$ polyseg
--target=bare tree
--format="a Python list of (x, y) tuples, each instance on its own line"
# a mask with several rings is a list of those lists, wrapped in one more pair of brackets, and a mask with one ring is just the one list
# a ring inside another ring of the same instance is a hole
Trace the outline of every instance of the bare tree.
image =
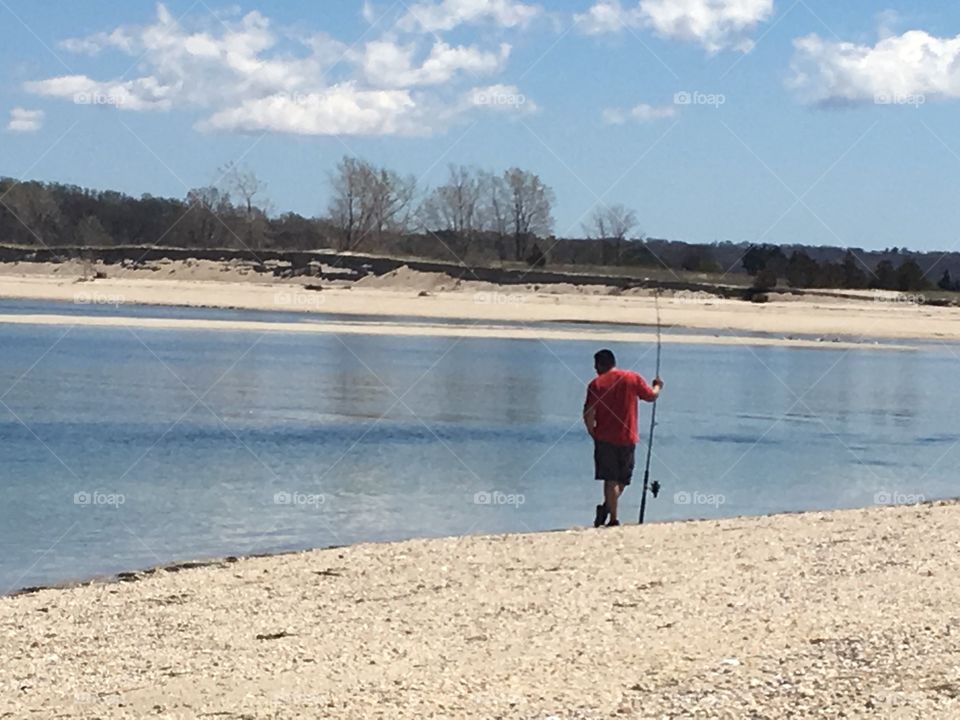
[(520, 261), (525, 260), (527, 241), (531, 236), (549, 235), (553, 227), (552, 207), (554, 200), (554, 192), (535, 174), (515, 167), (506, 172), (504, 178), (510, 193), (511, 224), (515, 242), (515, 259)]
[[(638, 224), (636, 213), (622, 204), (617, 204), (609, 206), (601, 203), (593, 211), (587, 223), (582, 226), (588, 238), (598, 240), (604, 243), (604, 250), (607, 243), (613, 243), (615, 250), (615, 263), (620, 264), (622, 257), (622, 246), (628, 235)], [(603, 261), (607, 262), (606, 252)]]
[(478, 220), (480, 229), (496, 234), (501, 243), (509, 233), (511, 197), (509, 188), (503, 176), (483, 172), (480, 177), (480, 190), (481, 198), (478, 213)]
[(223, 218), (229, 216), (233, 208), (228, 194), (213, 186), (207, 186), (190, 190), (185, 199), (188, 209), (189, 216), (186, 228), (191, 240), (192, 244), (198, 247), (214, 247), (218, 245), (218, 239), (222, 239), (223, 231), (227, 230)]
[(385, 231), (405, 235), (410, 229), (413, 204), (416, 193), (416, 179), (413, 175), (401, 176), (393, 171), (383, 168), (375, 171), (372, 183), (368, 189), (368, 200), (371, 204), (373, 224), (377, 240), (382, 240)]
[(244, 165), (239, 165), (231, 161), (219, 169), (218, 173), (222, 176), (223, 189), (227, 194), (237, 197), (241, 206), (248, 218), (253, 216), (256, 207), (254, 201), (255, 197), (266, 191), (266, 183), (259, 179), (253, 170)]
[(260, 247), (265, 243), (268, 226), (266, 219), (267, 206), (266, 199), (259, 204), (263, 207), (258, 207), (255, 203), (255, 198), (266, 190), (266, 183), (259, 179), (253, 170), (248, 167), (229, 162), (218, 170), (223, 179), (222, 191), (237, 198), (244, 218), (246, 239), (245, 245), (249, 247)]
[(463, 166), (450, 165), (447, 183), (434, 189), (422, 204), (419, 213), (420, 219), (425, 228), (440, 230), (452, 233), (467, 241), (478, 228), (480, 220), (481, 182), (479, 174), (473, 169)]
[(364, 160), (347, 156), (341, 160), (330, 180), (333, 191), (328, 210), (331, 222), (340, 234), (339, 249), (345, 251), (355, 250), (367, 237), (373, 235), (379, 242), (387, 231), (402, 234), (409, 232), (414, 198), (416, 194), (416, 179), (411, 176), (404, 177), (392, 171), (376, 167)]
[(367, 199), (367, 188), (371, 186), (374, 170), (370, 164), (357, 158), (346, 156), (338, 164), (335, 173), (331, 175), (330, 182), (333, 192), (328, 210), (332, 224), (336, 227), (339, 233), (339, 249), (343, 251), (353, 250), (369, 233), (372, 221), (372, 208)]

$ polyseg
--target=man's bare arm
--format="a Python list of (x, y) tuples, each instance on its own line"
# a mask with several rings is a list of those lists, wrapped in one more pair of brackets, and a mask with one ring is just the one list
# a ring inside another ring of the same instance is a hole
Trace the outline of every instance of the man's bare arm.
[(648, 402), (656, 402), (660, 395), (664, 384), (662, 379), (658, 377), (653, 381), (652, 385), (648, 385), (642, 376), (635, 374), (636, 390), (639, 399)]
[(596, 411), (594, 406), (585, 406), (583, 413), (583, 418), (584, 424), (589, 435), (593, 438), (596, 425)]
[(654, 401), (658, 398), (662, 391), (664, 385), (663, 381), (659, 376), (652, 382), (652, 388), (654, 396)]

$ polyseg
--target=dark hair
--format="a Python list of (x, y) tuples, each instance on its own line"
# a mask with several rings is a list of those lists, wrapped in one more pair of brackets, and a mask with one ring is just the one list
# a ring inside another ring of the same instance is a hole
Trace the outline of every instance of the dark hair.
[(616, 360), (613, 352), (608, 349), (603, 349), (594, 354), (595, 363), (599, 369), (608, 370), (616, 366)]

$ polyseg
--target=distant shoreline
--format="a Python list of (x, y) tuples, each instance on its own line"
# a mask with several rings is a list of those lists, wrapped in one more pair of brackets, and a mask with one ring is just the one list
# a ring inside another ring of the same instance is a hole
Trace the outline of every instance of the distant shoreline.
[[(331, 315), (345, 322), (298, 323), (290, 332), (334, 332), (378, 334), (601, 340), (648, 343), (658, 320), (651, 290), (565, 284), (509, 286), (458, 280), (443, 274), (418, 272), (405, 268), (353, 282), (271, 278), (253, 274), (244, 265), (170, 261), (147, 268), (128, 270), (112, 266), (97, 269), (105, 277), (81, 282), (84, 270), (69, 264), (0, 264), (0, 298), (68, 302), (77, 307), (123, 305), (211, 308)], [(758, 304), (695, 293), (664, 293), (659, 302), (664, 327), (682, 328), (686, 333), (665, 336), (665, 342), (759, 346), (861, 348), (909, 345), (909, 340), (960, 341), (960, 308), (922, 306), (897, 293), (862, 293), (860, 300), (771, 294), (769, 302)], [(82, 325), (105, 323), (101, 315), (80, 315), (59, 323)], [(240, 325), (231, 329), (288, 330), (281, 323), (263, 322), (264, 327)], [(443, 321), (443, 325), (425, 327), (428, 323), (402, 324), (402, 317)], [(186, 328), (189, 320), (173, 318), (161, 321), (166, 327)], [(547, 322), (582, 325), (576, 330), (541, 327)], [(623, 332), (597, 331), (596, 325), (619, 326)], [(23, 322), (23, 316), (7, 315), (2, 321)], [(364, 316), (364, 322), (351, 322), (357, 316)], [(197, 328), (212, 329), (201, 321)]]

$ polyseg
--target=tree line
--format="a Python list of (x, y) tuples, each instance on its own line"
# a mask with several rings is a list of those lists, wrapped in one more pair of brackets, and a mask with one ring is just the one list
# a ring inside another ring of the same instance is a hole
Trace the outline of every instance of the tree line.
[[(754, 278), (754, 286), (760, 289), (774, 289), (782, 279), (790, 288), (884, 289), (906, 292), (929, 290), (934, 286), (916, 260), (910, 257), (905, 258), (896, 266), (891, 260), (883, 259), (871, 268), (857, 253), (847, 250), (840, 262), (816, 261), (804, 250), (794, 250), (788, 258), (780, 247), (771, 245), (752, 245), (744, 255), (742, 262), (743, 269)], [(960, 285), (952, 279), (949, 270), (945, 269), (937, 286), (941, 290), (960, 291)]]
[[(0, 178), (0, 242), (18, 245), (100, 247), (119, 245), (152, 245), (194, 249), (335, 250), (473, 264), (513, 263), (562, 267), (616, 267), (706, 274), (749, 273), (758, 287), (774, 287), (782, 281), (793, 288), (879, 288), (915, 291), (931, 287), (918, 262), (898, 247), (882, 253), (842, 252), (835, 248), (796, 248), (788, 255), (780, 246), (725, 243), (692, 244), (647, 238), (640, 230), (637, 212), (622, 204), (598, 203), (583, 219), (580, 238), (555, 237), (555, 191), (536, 173), (515, 167), (498, 172), (451, 164), (443, 181), (435, 187), (420, 187), (416, 178), (356, 157), (344, 156), (327, 178), (327, 203), (318, 217), (305, 217), (294, 212), (276, 213), (267, 196), (267, 184), (250, 168), (232, 163), (219, 168), (217, 182), (189, 190), (181, 200), (144, 195), (138, 198), (111, 191), (97, 191), (71, 185)], [(946, 269), (938, 287), (960, 290)], [(954, 266), (960, 276), (960, 260), (953, 258)], [(883, 258), (867, 264), (870, 254)]]
[(331, 249), (347, 252), (412, 256), (463, 263), (517, 262), (532, 265), (618, 265), (659, 267), (666, 265), (636, 236), (637, 213), (621, 205), (598, 205), (583, 226), (590, 243), (554, 237), (555, 192), (537, 174), (515, 166), (499, 173), (455, 164), (449, 166), (445, 181), (433, 188), (420, 188), (416, 179), (357, 157), (345, 156), (328, 177), (328, 201), (324, 213), (311, 219), (292, 212), (275, 214), (266, 194), (267, 186), (249, 167), (231, 164), (218, 169), (218, 182), (189, 190), (182, 200), (144, 195), (138, 198), (111, 191), (97, 191), (66, 184), (0, 179), (0, 242), (25, 245), (97, 247), (146, 244), (184, 248), (216, 248), (298, 250)]
[(3, 242), (18, 244), (100, 246), (127, 244), (151, 244), (193, 248), (238, 247), (284, 249), (331, 249), (377, 253), (394, 249), (407, 237), (418, 234), (433, 240), (427, 243), (442, 247), (447, 239), (456, 238), (465, 252), (474, 241), (493, 241), (500, 259), (525, 260), (531, 256), (533, 242), (552, 235), (554, 192), (536, 174), (516, 167), (499, 174), (451, 165), (446, 182), (435, 188), (420, 190), (415, 179), (355, 157), (344, 157), (329, 178), (329, 201), (326, 214), (310, 219), (295, 213), (272, 214), (265, 183), (249, 168), (230, 164), (220, 169), (217, 183), (189, 190), (182, 200), (146, 195), (136, 198), (112, 191), (98, 191), (58, 183), (20, 182), (10, 178), (0, 179), (0, 230)]

